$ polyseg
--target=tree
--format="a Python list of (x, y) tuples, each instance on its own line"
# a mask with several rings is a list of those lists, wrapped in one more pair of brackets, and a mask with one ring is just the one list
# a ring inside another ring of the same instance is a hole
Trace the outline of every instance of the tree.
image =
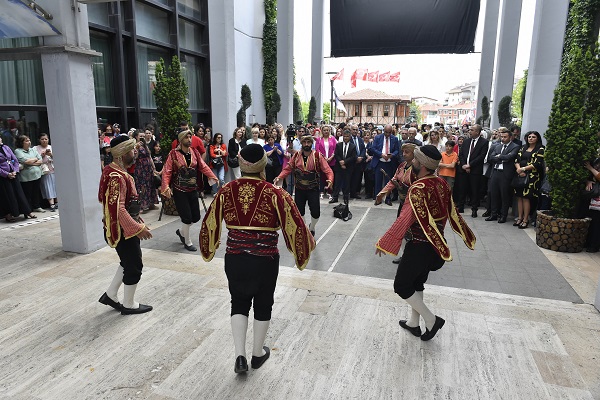
[(420, 125), (421, 121), (421, 111), (419, 106), (414, 102), (414, 101), (410, 103), (410, 109), (409, 114), (411, 122), (418, 122), (416, 123)]
[(307, 123), (313, 124), (317, 109), (316, 99), (313, 95), (310, 100), (309, 107), (309, 109), (307, 119)]
[(547, 142), (545, 160), (549, 170), (548, 176), (551, 187), (552, 209), (555, 216), (565, 218), (577, 217), (577, 210), (581, 200), (580, 196), (589, 173), (582, 165), (595, 157), (598, 144), (597, 133), (600, 129), (598, 110), (600, 103), (600, 64), (595, 19), (600, 9), (600, 0), (580, 0), (571, 3), (567, 24), (563, 54), (558, 84), (555, 90), (548, 128), (545, 135)]
[(272, 107), (273, 94), (276, 93), (277, 87), (277, 10), (276, 8), (277, 0), (264, 0), (265, 20), (263, 27), (263, 40), (262, 44), (263, 66), (263, 73), (262, 86), (265, 109), (267, 116)]
[(511, 96), (505, 96), (500, 100), (497, 111), (499, 124), (504, 127), (508, 127), (512, 124), (511, 105), (512, 100)]
[(489, 112), (489, 100), (487, 96), (484, 96), (481, 101), (481, 105), (482, 115), (478, 117), (476, 123), (484, 127), (486, 126), (486, 122), (488, 121), (490, 117)]
[(161, 131), (160, 140), (161, 147), (163, 152), (166, 156), (171, 148), (171, 144), (177, 136), (177, 132), (180, 122), (184, 121), (191, 122), (191, 115), (188, 110), (189, 106), (188, 97), (188, 87), (183, 76), (180, 62), (178, 56), (173, 56), (170, 67), (166, 67), (163, 59), (161, 58), (156, 67), (156, 84), (153, 93), (157, 107), (157, 118), (160, 131)]
[(528, 69), (524, 70), (524, 75), (518, 82), (513, 91), (512, 98), (513, 99), (512, 106), (512, 114), (522, 121), (523, 117), (523, 113), (525, 100), (526, 89), (528, 74)]
[(323, 121), (325, 121), (329, 124), (332, 119), (331, 118), (331, 103), (327, 102), (326, 101), (323, 105), (322, 109)]
[(237, 123), (237, 127), (246, 127), (246, 111), (252, 103), (251, 92), (250, 88), (245, 84), (241, 87), (241, 102), (242, 104), (236, 115)]
[(304, 116), (303, 112), (302, 103), (298, 94), (294, 88), (293, 97), (293, 123), (297, 123), (298, 121), (302, 121), (304, 120)]
[(266, 121), (268, 125), (274, 124), (277, 120), (277, 115), (278, 113), (281, 109), (281, 100), (280, 95), (276, 92), (272, 95), (271, 102), (271, 107), (268, 112), (266, 117)]

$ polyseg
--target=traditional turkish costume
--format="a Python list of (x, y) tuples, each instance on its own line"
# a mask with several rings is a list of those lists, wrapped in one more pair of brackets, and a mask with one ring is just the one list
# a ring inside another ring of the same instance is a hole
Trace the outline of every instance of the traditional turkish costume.
[[(380, 192), (389, 195), (394, 189), (398, 189), (398, 194), (399, 206), (397, 216), (398, 217), (406, 198), (410, 185), (417, 179), (412, 169), (412, 163), (404, 161), (398, 167), (393, 177)], [(395, 183), (397, 183), (397, 187)]]

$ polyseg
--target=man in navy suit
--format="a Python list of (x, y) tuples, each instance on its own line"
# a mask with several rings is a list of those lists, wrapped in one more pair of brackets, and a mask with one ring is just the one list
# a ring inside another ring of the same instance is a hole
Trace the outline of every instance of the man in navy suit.
[(366, 151), (366, 147), (364, 141), (359, 133), (359, 127), (354, 123), (351, 127), (351, 132), (352, 134), (350, 140), (356, 147), (357, 154), (356, 165), (353, 170), (351, 178), (350, 197), (360, 199), (360, 193), (362, 182), (362, 178), (363, 172), (365, 168)]
[(475, 123), (469, 130), (470, 137), (464, 140), (463, 144), (459, 152), (459, 167), (460, 171), (457, 175), (457, 179), (460, 176), (461, 183), (456, 205), (460, 212), (463, 212), (465, 200), (467, 192), (470, 196), (472, 215), (473, 218), (477, 217), (477, 210), (480, 204), (480, 195), (482, 190), (483, 180), (483, 170), (484, 160), (487, 153), (489, 145), (488, 140), (481, 136), (482, 127)]
[[(393, 175), (398, 165), (398, 156), (400, 152), (400, 147), (398, 138), (393, 135), (393, 127), (388, 123), (384, 128), (383, 134), (375, 137), (371, 151), (373, 155), (371, 165), (375, 173), (375, 189), (374, 193), (379, 193)], [(389, 194), (385, 200), (386, 204), (391, 205), (391, 200)], [(388, 177), (385, 177), (381, 170), (385, 171)]]
[(337, 203), (340, 190), (342, 190), (344, 203), (348, 203), (351, 191), (351, 179), (355, 166), (357, 158), (357, 152), (355, 144), (351, 140), (351, 130), (346, 128), (343, 132), (343, 141), (337, 144), (334, 153), (336, 163), (334, 167), (335, 175), (334, 181), (335, 183), (332, 198), (328, 203)]
[(512, 202), (512, 192), (511, 183), (512, 179), (516, 173), (515, 162), (514, 162), (520, 147), (512, 140), (511, 134), (506, 127), (500, 127), (499, 131), (501, 143), (496, 144), (490, 151), (488, 155), (488, 162), (492, 170), (490, 179), (488, 192), (491, 198), (491, 214), (484, 220), (491, 221), (497, 220), (500, 223), (506, 223), (509, 207)]

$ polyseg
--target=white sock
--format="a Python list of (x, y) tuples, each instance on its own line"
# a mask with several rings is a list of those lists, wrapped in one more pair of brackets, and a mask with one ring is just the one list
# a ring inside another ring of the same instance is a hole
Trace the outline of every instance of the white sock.
[(427, 307), (424, 302), (422, 297), (416, 292), (410, 297), (404, 300), (422, 316), (425, 322), (427, 329), (431, 330), (434, 325), (436, 320), (435, 316)]
[(317, 223), (319, 219), (311, 217), (311, 221), (309, 225), (309, 230), (314, 231)]
[[(411, 316), (409, 320), (407, 321), (407, 325), (410, 327), (415, 327), (419, 326), (420, 322), (420, 315), (415, 309), (411, 307)], [(414, 292), (422, 299), (423, 299), (423, 291), (419, 291)]]
[(124, 288), (124, 295), (123, 306), (126, 308), (136, 309), (139, 308), (139, 303), (135, 302), (134, 299), (135, 293), (137, 286), (137, 284), (131, 285), (126, 285), (125, 283)]
[(124, 272), (123, 267), (119, 265), (113, 278), (111, 283), (106, 291), (108, 297), (117, 302), (118, 302), (118, 291), (122, 283), (123, 279)]
[(233, 339), (234, 339), (235, 352), (236, 359), (239, 355), (246, 357), (245, 349), (247, 328), (248, 328), (248, 317), (242, 314), (235, 314), (231, 316), (231, 323)]
[(263, 348), (267, 333), (269, 327), (270, 321), (261, 321), (254, 319), (253, 328), (254, 332), (253, 345), (253, 350), (252, 355), (258, 357), (262, 357), (265, 353)]
[(190, 238), (190, 230), (191, 224), (182, 224), (182, 228), (180, 231), (181, 235), (183, 236), (185, 240), (185, 244), (188, 246), (192, 246), (192, 242)]

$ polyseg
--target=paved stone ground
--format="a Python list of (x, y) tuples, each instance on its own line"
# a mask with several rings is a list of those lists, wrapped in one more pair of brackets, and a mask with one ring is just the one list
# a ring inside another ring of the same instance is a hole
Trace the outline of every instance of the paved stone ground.
[[(431, 274), (427, 283), (443, 286), (582, 303), (581, 299), (561, 274), (529, 237), (527, 230), (520, 230), (509, 223), (486, 222), (483, 218), (472, 218), (468, 212), (462, 215), (477, 237), (477, 243), (474, 252), (467, 248), (459, 237), (447, 225), (445, 235), (451, 249), (453, 261), (448, 263), (440, 270)], [(374, 253), (374, 243), (392, 223), (396, 216), (397, 206), (373, 206), (371, 201), (362, 200), (352, 201), (350, 205), (353, 218), (346, 222), (332, 217), (332, 206), (322, 199), (321, 204), (321, 217), (318, 224), (316, 237), (318, 245), (309, 262), (308, 269), (388, 279), (394, 279), (397, 265), (391, 263), (391, 257), (378, 258)], [(152, 240), (143, 243), (143, 247), (180, 253), (189, 253), (183, 247), (175, 233), (181, 224), (170, 216), (170, 222), (154, 230)], [(294, 260), (285, 247), (284, 241), (281, 237), (279, 245), (281, 257), (280, 263), (284, 266), (294, 266)], [(227, 231), (224, 227), (221, 238), (221, 245), (215, 257), (224, 257)], [(197, 246), (200, 224), (194, 224), (191, 229), (192, 240)], [(530, 226), (529, 231), (533, 232), (534, 228)], [(208, 207), (210, 196), (206, 201)]]

